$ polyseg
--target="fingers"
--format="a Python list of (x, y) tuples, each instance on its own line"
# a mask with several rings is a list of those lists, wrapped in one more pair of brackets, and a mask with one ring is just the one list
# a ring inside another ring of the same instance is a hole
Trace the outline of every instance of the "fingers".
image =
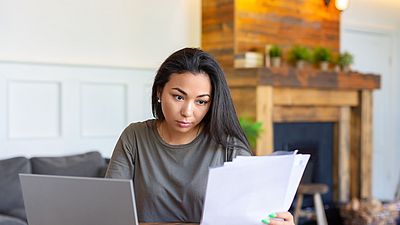
[(281, 218), (285, 220), (285, 221), (294, 222), (293, 215), (289, 212), (279, 212), (281, 213), (276, 213), (277, 217), (277, 218)]
[(270, 225), (294, 225), (294, 222), (292, 214), (288, 212), (282, 212), (278, 213), (272, 213), (266, 218), (262, 220), (262, 223)]

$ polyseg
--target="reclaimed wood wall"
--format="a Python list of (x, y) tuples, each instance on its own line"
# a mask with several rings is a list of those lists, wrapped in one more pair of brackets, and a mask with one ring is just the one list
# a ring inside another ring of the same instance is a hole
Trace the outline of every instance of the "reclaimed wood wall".
[(202, 0), (202, 48), (212, 54), (219, 62), (222, 66), (226, 68), (233, 67), (234, 55), (234, 0)]
[(340, 13), (332, 3), (327, 7), (323, 0), (286, 0), (284, 1), (275, 0), (202, 0), (202, 48), (215, 56), (225, 68), (233, 67), (233, 55), (252, 50), (264, 53), (266, 44), (274, 44), (282, 46), (285, 60), (285, 53), (294, 45), (301, 45), (312, 48), (320, 46), (329, 48), (335, 53), (339, 52)]

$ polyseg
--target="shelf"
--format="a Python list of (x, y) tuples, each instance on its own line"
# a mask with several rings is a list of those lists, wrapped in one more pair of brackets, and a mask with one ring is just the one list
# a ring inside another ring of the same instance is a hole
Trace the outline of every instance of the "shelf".
[(323, 71), (312, 68), (307, 68), (300, 70), (298, 70), (292, 67), (282, 67), (280, 68), (249, 68), (225, 69), (228, 83), (230, 87), (263, 86), (302, 88), (338, 89), (357, 90), (367, 89), (371, 90), (380, 88), (380, 75), (365, 73), (360, 73), (356, 71), (346, 72)]

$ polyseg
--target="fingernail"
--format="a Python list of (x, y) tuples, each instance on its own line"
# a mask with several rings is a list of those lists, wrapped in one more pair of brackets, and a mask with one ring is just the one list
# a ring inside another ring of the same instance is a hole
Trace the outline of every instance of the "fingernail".
[(261, 222), (265, 224), (269, 224), (270, 222), (270, 220), (268, 218), (266, 219), (261, 220)]
[(273, 218), (277, 217), (277, 214), (276, 213), (273, 213), (269, 214), (270, 219), (271, 218)]

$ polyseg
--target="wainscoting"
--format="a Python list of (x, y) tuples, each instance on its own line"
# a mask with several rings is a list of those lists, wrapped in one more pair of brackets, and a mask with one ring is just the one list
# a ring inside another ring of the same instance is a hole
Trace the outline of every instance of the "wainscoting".
[(151, 88), (156, 69), (140, 69), (59, 65), (22, 63), (11, 63), (1, 62), (0, 67), (0, 158), (6, 158), (14, 156), (35, 156), (42, 155), (51, 156), (80, 153), (90, 150), (98, 150), (105, 156), (110, 156), (119, 135), (129, 123), (151, 118)]

